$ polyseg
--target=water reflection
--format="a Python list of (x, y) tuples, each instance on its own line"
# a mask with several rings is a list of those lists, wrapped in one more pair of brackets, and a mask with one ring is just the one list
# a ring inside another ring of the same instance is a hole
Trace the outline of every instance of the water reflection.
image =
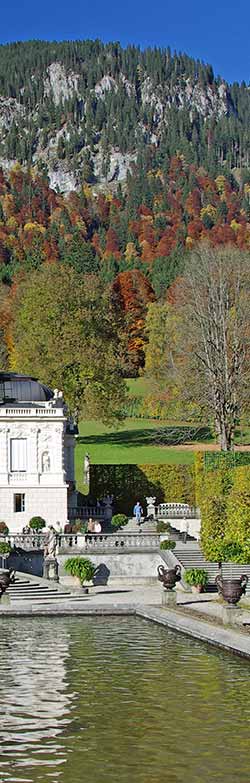
[(249, 702), (250, 668), (248, 663), (224, 654), (148, 623), (130, 618), (68, 618), (33, 620), (1, 620), (1, 637), (0, 688), (1, 704), (7, 704), (6, 714), (1, 720), (0, 734), (2, 751), (0, 763), (0, 782), (33, 783), (118, 783), (173, 783), (249, 783), (249, 746), (250, 712)]
[(53, 780), (61, 777), (55, 770), (66, 761), (65, 749), (57, 739), (71, 722), (71, 712), (74, 695), (67, 692), (66, 673), (66, 660), (69, 654), (70, 632), (64, 628), (63, 623), (57, 625), (56, 632), (52, 622), (39, 624), (38, 620), (25, 619), (16, 621), (1, 620), (0, 701), (1, 705), (0, 738), (1, 749), (0, 758), (0, 781), (34, 781), (51, 779), (49, 775), (49, 768), (53, 768)]

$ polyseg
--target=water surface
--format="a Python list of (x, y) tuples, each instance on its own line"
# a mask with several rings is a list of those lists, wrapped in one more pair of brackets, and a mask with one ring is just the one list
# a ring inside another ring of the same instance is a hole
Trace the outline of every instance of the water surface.
[(0, 730), (0, 783), (127, 783), (223, 783), (250, 782), (250, 668), (249, 663), (139, 619), (106, 617), (102, 618), (63, 618), (1, 619), (0, 701), (1, 707)]

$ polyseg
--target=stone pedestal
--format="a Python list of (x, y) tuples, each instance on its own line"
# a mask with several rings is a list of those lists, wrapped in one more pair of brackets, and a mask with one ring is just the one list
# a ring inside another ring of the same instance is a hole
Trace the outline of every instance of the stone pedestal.
[(155, 519), (156, 517), (156, 509), (155, 505), (156, 501), (156, 497), (146, 497), (147, 507), (147, 517), (150, 518)]
[(221, 605), (221, 619), (223, 624), (226, 625), (235, 625), (239, 623), (239, 619), (241, 614), (241, 609), (236, 605), (225, 604)]
[(169, 590), (163, 589), (162, 594), (162, 606), (168, 607), (170, 608), (174, 608), (176, 607), (177, 597), (175, 590)]
[(45, 579), (52, 580), (52, 581), (59, 582), (59, 578), (58, 573), (59, 565), (57, 559), (54, 557), (49, 556), (44, 559), (43, 576)]
[(10, 605), (10, 595), (3, 593), (0, 598), (0, 609), (3, 606)]

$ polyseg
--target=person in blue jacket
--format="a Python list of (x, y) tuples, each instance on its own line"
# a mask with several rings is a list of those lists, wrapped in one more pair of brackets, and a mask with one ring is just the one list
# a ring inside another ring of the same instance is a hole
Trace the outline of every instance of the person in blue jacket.
[(134, 515), (136, 519), (138, 526), (140, 526), (143, 512), (142, 506), (138, 500), (134, 507), (133, 512)]

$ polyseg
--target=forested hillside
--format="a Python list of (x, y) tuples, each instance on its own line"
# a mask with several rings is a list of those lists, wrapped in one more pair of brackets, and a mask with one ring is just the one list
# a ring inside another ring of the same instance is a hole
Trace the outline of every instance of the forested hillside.
[(155, 300), (170, 301), (174, 294), (175, 280), (181, 275), (190, 251), (201, 240), (210, 240), (213, 246), (230, 243), (240, 249), (250, 250), (250, 185), (247, 180), (240, 190), (232, 178), (219, 175), (214, 179), (203, 168), (188, 164), (183, 155), (172, 157), (167, 168), (154, 170), (134, 164), (133, 171), (128, 177), (126, 191), (118, 184), (115, 192), (95, 194), (86, 182), (79, 191), (63, 196), (52, 189), (46, 176), (38, 173), (34, 168), (23, 169), (17, 163), (7, 175), (0, 171), (0, 274), (2, 282), (0, 290), (2, 342), (2, 365), (8, 366), (11, 361), (14, 366), (11, 322), (16, 314), (16, 297), (25, 280), (30, 281), (35, 271), (49, 265), (58, 270), (70, 266), (81, 282), (84, 276), (95, 276), (97, 285), (106, 291), (115, 311), (116, 327), (122, 333), (123, 374), (134, 375), (144, 363), (145, 323), (148, 305)]
[(118, 43), (103, 44), (99, 40), (52, 43), (37, 41), (0, 46), (0, 160), (6, 166), (16, 161), (24, 164), (37, 162), (41, 170), (48, 172), (52, 186), (67, 191), (80, 187), (83, 181), (98, 185), (124, 180), (133, 162), (138, 160), (148, 170), (168, 169), (170, 158), (177, 152), (184, 154), (186, 162), (205, 167), (213, 177), (226, 169), (248, 167), (250, 147), (250, 90), (244, 83), (229, 86), (223, 79), (214, 77), (212, 67), (182, 54), (171, 53), (170, 49), (147, 49), (143, 51), (133, 45), (123, 50)]

